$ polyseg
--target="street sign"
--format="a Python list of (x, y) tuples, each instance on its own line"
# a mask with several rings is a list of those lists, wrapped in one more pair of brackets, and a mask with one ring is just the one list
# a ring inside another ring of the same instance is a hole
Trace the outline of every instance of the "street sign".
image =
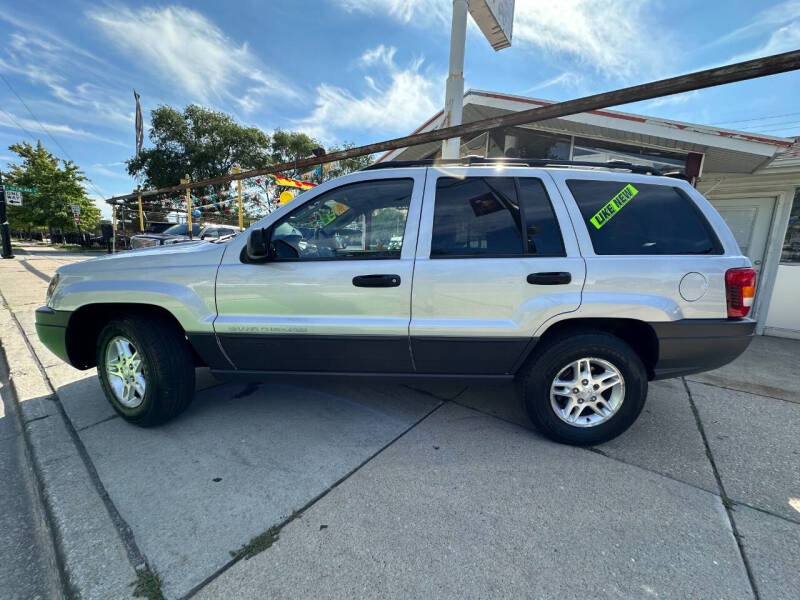
[(74, 216), (75, 214), (76, 218), (81, 212), (80, 206), (78, 205), (71, 205), (71, 210)]
[(76, 226), (79, 226), (80, 224), (80, 218), (79, 214), (74, 214), (74, 221)]
[(10, 206), (22, 206), (22, 194), (18, 191), (5, 189), (5, 195), (6, 203)]
[(515, 0), (469, 0), (469, 12), (493, 48), (497, 51), (511, 46), (513, 20)]
[(0, 189), (4, 189), (7, 192), (34, 193), (38, 192), (37, 188), (31, 188), (9, 185), (4, 185), (0, 187)]

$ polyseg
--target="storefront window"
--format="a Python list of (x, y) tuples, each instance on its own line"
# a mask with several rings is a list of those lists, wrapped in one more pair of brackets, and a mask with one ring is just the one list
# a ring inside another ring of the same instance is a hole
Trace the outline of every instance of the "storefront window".
[(672, 152), (621, 144), (609, 141), (594, 140), (576, 137), (573, 152), (573, 160), (595, 162), (621, 161), (644, 166), (650, 166), (663, 171), (685, 171), (686, 155), (681, 153)]
[(792, 208), (790, 214), (789, 222), (782, 250), (781, 259), (781, 264), (791, 264), (795, 265), (800, 264), (800, 188), (798, 188), (795, 194)]
[(521, 128), (509, 128), (504, 131), (500, 155), (511, 157), (540, 159), (569, 160), (570, 137), (541, 131), (537, 131)]

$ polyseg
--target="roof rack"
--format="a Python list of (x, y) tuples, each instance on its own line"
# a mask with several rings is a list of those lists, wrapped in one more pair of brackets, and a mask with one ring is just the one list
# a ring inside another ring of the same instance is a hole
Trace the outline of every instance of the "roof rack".
[(583, 167), (626, 170), (634, 173), (656, 175), (661, 175), (661, 171), (653, 167), (618, 161), (597, 162), (583, 161), (501, 157), (495, 158), (488, 158), (477, 156), (468, 156), (457, 159), (429, 159), (390, 161), (374, 163), (361, 170), (378, 170), (383, 169), (424, 166), (428, 167), (449, 166), (496, 165), (530, 167)]

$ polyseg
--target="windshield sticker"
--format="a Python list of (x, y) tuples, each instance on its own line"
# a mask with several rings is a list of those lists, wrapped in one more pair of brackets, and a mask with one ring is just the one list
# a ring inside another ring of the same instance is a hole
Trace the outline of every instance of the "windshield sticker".
[(618, 193), (601, 209), (590, 219), (595, 228), (599, 229), (615, 216), (619, 210), (627, 204), (634, 196), (638, 194), (638, 190), (629, 183)]

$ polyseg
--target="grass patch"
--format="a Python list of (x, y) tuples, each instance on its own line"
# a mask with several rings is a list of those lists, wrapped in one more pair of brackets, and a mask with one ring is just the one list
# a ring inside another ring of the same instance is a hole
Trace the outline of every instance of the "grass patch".
[(156, 573), (148, 569), (139, 574), (133, 593), (134, 597), (141, 597), (150, 600), (165, 600), (162, 592), (160, 579)]
[(294, 520), (302, 517), (302, 510), (293, 512), (290, 517), (283, 522), (273, 526), (263, 533), (255, 537), (236, 551), (231, 551), (230, 554), (233, 558), (237, 559), (241, 558), (248, 559), (269, 548), (279, 539), (279, 535), (282, 528)]
[(229, 552), (233, 558), (240, 558), (249, 559), (261, 552), (271, 547), (279, 539), (280, 526), (273, 526), (265, 532), (255, 537), (236, 551)]

